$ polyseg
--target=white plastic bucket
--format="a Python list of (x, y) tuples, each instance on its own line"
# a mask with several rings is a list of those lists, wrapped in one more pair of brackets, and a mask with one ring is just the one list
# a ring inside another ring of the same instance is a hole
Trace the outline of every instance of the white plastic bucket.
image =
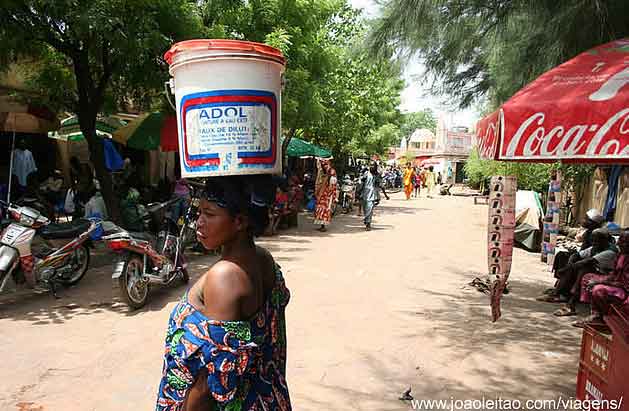
[(251, 174), (280, 174), (282, 169), (281, 140), (281, 91), (285, 60), (280, 51), (264, 44), (230, 40), (191, 40), (175, 44), (164, 56), (170, 67), (171, 87), (176, 99), (180, 163), (183, 177), (200, 177)]

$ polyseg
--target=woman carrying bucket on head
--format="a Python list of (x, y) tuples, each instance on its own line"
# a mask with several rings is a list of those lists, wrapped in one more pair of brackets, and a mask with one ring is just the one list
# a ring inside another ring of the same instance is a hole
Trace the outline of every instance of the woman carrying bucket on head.
[(184, 178), (206, 177), (205, 191), (198, 202), (197, 240), (208, 250), (221, 249), (221, 257), (180, 300), (171, 313), (166, 332), (162, 373), (157, 398), (156, 411), (291, 411), (291, 406), (286, 378), (286, 332), (285, 311), (290, 296), (280, 269), (268, 251), (256, 245), (255, 238), (269, 225), (269, 209), (276, 195), (272, 175), (281, 171), (281, 145), (279, 141), (281, 103), (281, 77), (285, 60), (279, 51), (263, 44), (226, 40), (191, 40), (174, 45), (165, 57), (169, 64), (177, 102), (181, 172)]

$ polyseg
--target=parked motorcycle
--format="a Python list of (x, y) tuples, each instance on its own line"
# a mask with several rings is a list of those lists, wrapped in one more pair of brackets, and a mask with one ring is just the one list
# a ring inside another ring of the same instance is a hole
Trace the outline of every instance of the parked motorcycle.
[(50, 290), (56, 298), (56, 289), (58, 285), (68, 286), (77, 284), (84, 276), (89, 266), (90, 257), (89, 244), (91, 234), (101, 226), (101, 221), (81, 219), (68, 223), (54, 224), (39, 211), (33, 208), (15, 205), (0, 201), (0, 203), (12, 220), (4, 229), (0, 237), (0, 292), (4, 291), (10, 279), (19, 287), (27, 282), (31, 285)]
[(355, 199), (355, 194), (356, 188), (354, 182), (350, 176), (345, 176), (342, 181), (341, 186), (339, 197), (339, 204), (343, 213), (347, 214), (351, 212), (353, 208), (353, 204)]
[(119, 287), (122, 299), (133, 309), (139, 309), (147, 303), (151, 284), (172, 285), (178, 279), (187, 284), (189, 280), (184, 257), (184, 244), (196, 214), (189, 212), (194, 202), (189, 205), (182, 225), (178, 226), (167, 213), (168, 208), (180, 199), (173, 199), (166, 202), (151, 204), (146, 209), (145, 221), (146, 231), (142, 232), (131, 232), (116, 226), (112, 233), (102, 237), (108, 247), (119, 255), (112, 277)]

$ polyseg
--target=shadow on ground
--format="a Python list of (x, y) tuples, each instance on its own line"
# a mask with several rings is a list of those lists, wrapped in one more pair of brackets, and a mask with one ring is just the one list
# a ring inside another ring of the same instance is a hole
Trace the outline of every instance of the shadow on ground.
[[(34, 325), (61, 324), (75, 317), (96, 314), (106, 311), (115, 312), (125, 316), (133, 316), (146, 311), (158, 311), (181, 297), (189, 285), (181, 284), (169, 287), (153, 286), (150, 291), (149, 302), (145, 307), (139, 310), (130, 310), (121, 300), (118, 287), (111, 278), (115, 256), (101, 247), (95, 251), (92, 257), (90, 269), (82, 281), (76, 286), (58, 289), (58, 300), (48, 293), (22, 292), (14, 295), (8, 294), (0, 296), (0, 320), (9, 318), (15, 321), (26, 321)], [(299, 260), (299, 254), (307, 250), (310, 236), (320, 236), (359, 233), (365, 230), (361, 217), (351, 214), (336, 216), (328, 232), (322, 233), (316, 231), (311, 214), (303, 213), (299, 216), (299, 227), (280, 231), (278, 236), (260, 238), (259, 243), (273, 253), (279, 263)], [(218, 258), (214, 255), (189, 252), (188, 256), (191, 279), (189, 284), (193, 284)], [(376, 214), (408, 214), (426, 209), (385, 206), (380, 205), (376, 210)], [(372, 230), (390, 230), (395, 226), (379, 224), (375, 223)]]
[[(299, 395), (302, 403), (313, 404), (312, 409), (392, 410), (411, 410), (411, 403), (398, 400), (400, 396), (410, 385), (415, 399), (503, 399), (508, 400), (551, 399), (560, 395), (566, 399), (574, 396), (581, 331), (570, 325), (574, 318), (559, 318), (552, 315), (557, 306), (535, 301), (543, 286), (537, 281), (510, 280), (511, 292), (502, 298), (502, 316), (495, 324), (491, 322), (488, 296), (467, 285), (475, 275), (455, 268), (446, 268), (461, 279), (461, 287), (450, 292), (441, 292), (419, 288), (410, 288), (417, 294), (417, 301), (431, 300), (439, 303), (426, 308), (420, 303), (415, 310), (399, 310), (394, 313), (407, 318), (408, 330), (397, 337), (408, 342), (409, 350), (418, 352), (417, 363), (402, 364), (406, 354), (384, 351), (381, 356), (363, 352), (362, 365), (368, 367), (369, 380), (376, 385), (364, 390), (318, 382), (318, 387), (331, 394), (310, 398), (306, 392)], [(431, 363), (433, 352), (448, 353), (445, 362), (426, 368), (420, 365), (424, 362)], [(325, 401), (327, 397), (347, 399), (343, 406)], [(532, 357), (514, 358), (512, 352), (536, 354)], [(420, 341), (431, 341), (425, 347)], [(565, 377), (574, 374), (574, 380)], [(575, 361), (564, 361), (573, 357)], [(474, 381), (474, 385), (463, 382)], [(391, 359), (399, 356), (399, 361)]]
[[(42, 293), (22, 292), (18, 294), (5, 294), (0, 297), (0, 320), (9, 318), (15, 321), (26, 321), (34, 325), (59, 324), (78, 316), (92, 315), (108, 311), (119, 313), (125, 316), (133, 316), (146, 311), (158, 311), (171, 302), (181, 297), (188, 286), (181, 283), (171, 287), (155, 286), (151, 288), (148, 305), (139, 310), (132, 310), (120, 300), (118, 284), (111, 279), (113, 268), (112, 264), (115, 259), (115, 255), (108, 253), (100, 253), (95, 256), (88, 272), (80, 283), (72, 287), (60, 288), (57, 292), (59, 298), (55, 299), (51, 293)], [(216, 257), (211, 254), (207, 255), (192, 252), (189, 258), (189, 271), (191, 275), (190, 285), (215, 261)]]

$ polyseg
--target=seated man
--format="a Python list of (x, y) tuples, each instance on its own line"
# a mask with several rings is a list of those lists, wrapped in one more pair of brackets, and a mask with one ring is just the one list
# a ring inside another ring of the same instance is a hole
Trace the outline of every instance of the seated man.
[[(588, 210), (584, 219), (580, 226), (586, 230), (577, 237), (577, 240), (581, 239), (582, 242), (579, 251), (582, 251), (592, 246), (592, 234), (594, 230), (600, 228), (604, 222), (604, 218), (598, 210), (594, 209)], [(555, 257), (553, 268), (553, 272), (556, 274), (558, 270), (564, 268), (567, 264), (571, 255), (571, 253), (567, 251), (559, 251)]]
[(614, 268), (614, 263), (617, 254), (617, 250), (607, 229), (601, 228), (594, 230), (592, 236), (592, 246), (573, 255), (570, 260), (567, 266), (557, 271), (558, 280), (553, 293), (539, 298), (540, 301), (553, 302), (566, 302), (566, 305), (553, 313), (558, 316), (566, 316), (576, 314), (576, 303), (580, 293), (580, 285), (583, 276), (588, 273), (594, 273), (605, 274), (611, 272)]
[(591, 303), (591, 316), (584, 321), (578, 322), (572, 325), (580, 327), (589, 322), (598, 322), (602, 321), (603, 316), (607, 314), (612, 304), (621, 304), (628, 301), (629, 297), (629, 230), (625, 229), (621, 234), (618, 244), (620, 250), (620, 254), (616, 260), (615, 269), (608, 275), (587, 274), (583, 277), (582, 284), (581, 301), (585, 303)]
[(147, 213), (139, 202), (140, 196), (139, 192), (134, 188), (125, 187), (121, 190), (124, 193), (120, 203), (121, 221), (121, 226), (125, 229), (130, 231), (141, 232), (145, 230), (143, 216)]

